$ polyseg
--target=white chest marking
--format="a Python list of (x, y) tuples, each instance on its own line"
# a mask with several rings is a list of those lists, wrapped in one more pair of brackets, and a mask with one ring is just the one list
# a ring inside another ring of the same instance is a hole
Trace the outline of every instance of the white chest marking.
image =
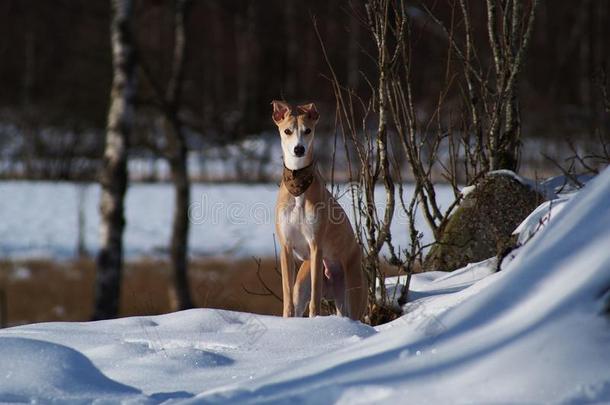
[(305, 208), (305, 201), (304, 196), (298, 196), (288, 202), (281, 212), (281, 221), (280, 226), (285, 239), (293, 248), (294, 252), (298, 259), (305, 260), (309, 258), (309, 244), (314, 238), (317, 221), (314, 214), (307, 214)]

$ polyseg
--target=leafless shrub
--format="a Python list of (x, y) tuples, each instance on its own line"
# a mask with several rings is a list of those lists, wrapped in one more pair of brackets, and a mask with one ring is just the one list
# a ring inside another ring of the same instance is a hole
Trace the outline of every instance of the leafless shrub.
[[(603, 125), (604, 120), (602, 118), (602, 125), (598, 128), (593, 129), (593, 134), (594, 141), (592, 146), (586, 147), (582, 142), (578, 144), (571, 139), (567, 139), (566, 142), (571, 153), (569, 156), (561, 161), (555, 158), (546, 155), (542, 155), (565, 176), (566, 181), (579, 188), (583, 186), (580, 175), (585, 175), (593, 176), (598, 174), (604, 168), (610, 165), (610, 133)], [(595, 78), (596, 84), (601, 96), (605, 114), (610, 116), (610, 99), (608, 89), (608, 82), (605, 70), (601, 68)]]
[[(421, 233), (415, 226), (415, 215), (419, 209), (437, 241), (452, 210), (460, 201), (459, 183), (473, 183), (489, 170), (504, 169), (516, 170), (519, 156), (521, 125), (518, 95), (518, 80), (532, 32), (537, 0), (525, 8), (523, 0), (510, 0), (498, 9), (494, 0), (486, 0), (488, 43), (492, 64), (487, 66), (484, 58), (477, 52), (483, 44), (475, 44), (468, 5), (465, 0), (453, 1), (453, 18), (460, 18), (459, 24), (452, 20), (448, 28), (425, 3), (419, 6), (447, 40), (446, 74), (438, 95), (435, 109), (428, 116), (417, 108), (412, 88), (412, 67), (417, 61), (411, 59), (412, 31), (409, 11), (404, 1), (368, 0), (363, 10), (353, 9), (353, 13), (367, 29), (374, 44), (375, 54), (370, 56), (376, 67), (376, 78), (364, 77), (369, 89), (369, 95), (366, 99), (339, 81), (318, 30), (318, 38), (330, 73), (328, 77), (336, 98), (337, 129), (341, 136), (348, 164), (356, 232), (364, 251), (364, 268), (370, 280), (369, 305), (389, 305), (391, 297), (386, 296), (384, 273), (380, 270), (381, 249), (387, 248), (389, 263), (407, 274), (407, 285), (398, 301), (405, 303), (411, 275), (421, 260), (425, 247), (421, 242)], [(407, 231), (411, 238), (410, 247), (402, 250), (394, 246), (390, 229), (396, 208), (403, 210), (408, 220)], [(436, 172), (453, 187), (455, 200), (449, 207), (440, 207), (433, 180)], [(402, 176), (408, 172), (414, 182), (414, 190), (409, 201), (404, 198)], [(379, 184), (385, 192), (381, 213), (377, 209), (375, 190)]]

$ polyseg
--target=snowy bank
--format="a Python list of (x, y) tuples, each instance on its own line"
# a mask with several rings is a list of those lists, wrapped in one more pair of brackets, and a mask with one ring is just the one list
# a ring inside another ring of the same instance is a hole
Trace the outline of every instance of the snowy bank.
[(96, 399), (134, 403), (208, 403), (413, 403), (581, 403), (610, 401), (610, 321), (607, 312), (610, 285), (610, 170), (606, 170), (562, 206), (498, 273), (493, 273), (494, 263), (487, 261), (449, 273), (428, 273), (414, 276), (412, 288), (413, 301), (407, 304), (408, 313), (391, 323), (374, 328), (338, 317), (286, 319), (225, 311), (201, 309), (154, 317), (140, 317), (90, 323), (52, 323), (23, 326), (0, 331), (0, 400), (85, 401)]

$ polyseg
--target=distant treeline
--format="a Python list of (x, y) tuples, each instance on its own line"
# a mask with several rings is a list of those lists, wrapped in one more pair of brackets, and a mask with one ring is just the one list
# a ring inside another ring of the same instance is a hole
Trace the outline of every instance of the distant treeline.
[[(319, 133), (333, 134), (335, 103), (331, 85), (326, 77), (329, 73), (314, 27), (314, 19), (340, 81), (364, 96), (371, 91), (366, 79), (375, 75), (372, 44), (361, 2), (317, 0), (197, 0), (189, 13), (188, 32), (190, 38), (181, 115), (189, 126), (189, 148), (196, 149), (212, 144), (231, 144), (270, 129), (270, 101), (277, 98), (292, 101), (317, 101), (326, 130)], [(0, 0), (0, 142), (1, 170), (22, 168), (24, 173), (36, 173), (36, 177), (74, 178), (76, 172), (87, 178), (95, 174), (102, 154), (112, 70), (109, 36), (110, 9), (108, 0), (70, 1)], [(603, 69), (609, 69), (610, 3), (603, 0), (580, 1), (541, 1), (535, 29), (520, 87), (524, 135), (565, 137), (575, 140), (605, 125), (599, 84), (603, 79)], [(446, 35), (424, 13), (419, 2), (410, 2), (414, 99), (422, 114), (433, 115), (440, 90), (452, 76)], [(173, 33), (173, 1), (137, 0), (135, 8), (135, 24), (139, 63), (163, 84), (170, 74)], [(138, 93), (138, 126), (130, 145), (134, 153), (155, 155), (160, 145), (152, 85), (140, 78)], [(457, 15), (458, 1), (423, 1), (451, 28), (463, 30)], [(486, 43), (485, 1), (469, 1), (476, 45)], [(45, 161), (54, 161), (55, 169), (44, 166)], [(451, 97), (465, 97), (457, 91)]]

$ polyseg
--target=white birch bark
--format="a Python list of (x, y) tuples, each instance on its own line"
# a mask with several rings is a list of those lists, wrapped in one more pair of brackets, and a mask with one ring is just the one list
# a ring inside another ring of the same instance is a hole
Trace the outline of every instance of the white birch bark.
[(119, 309), (120, 285), (123, 262), (123, 232), (125, 224), (124, 213), (124, 201), (127, 185), (127, 162), (128, 140), (133, 125), (136, 88), (135, 55), (132, 35), (133, 5), (132, 0), (111, 0), (112, 13), (111, 30), (111, 39), (113, 63), (113, 78), (107, 122), (106, 142), (100, 181), (102, 188), (100, 206), (101, 215), (100, 232), (100, 249), (98, 254), (95, 295), (94, 319), (104, 319), (117, 317)]

